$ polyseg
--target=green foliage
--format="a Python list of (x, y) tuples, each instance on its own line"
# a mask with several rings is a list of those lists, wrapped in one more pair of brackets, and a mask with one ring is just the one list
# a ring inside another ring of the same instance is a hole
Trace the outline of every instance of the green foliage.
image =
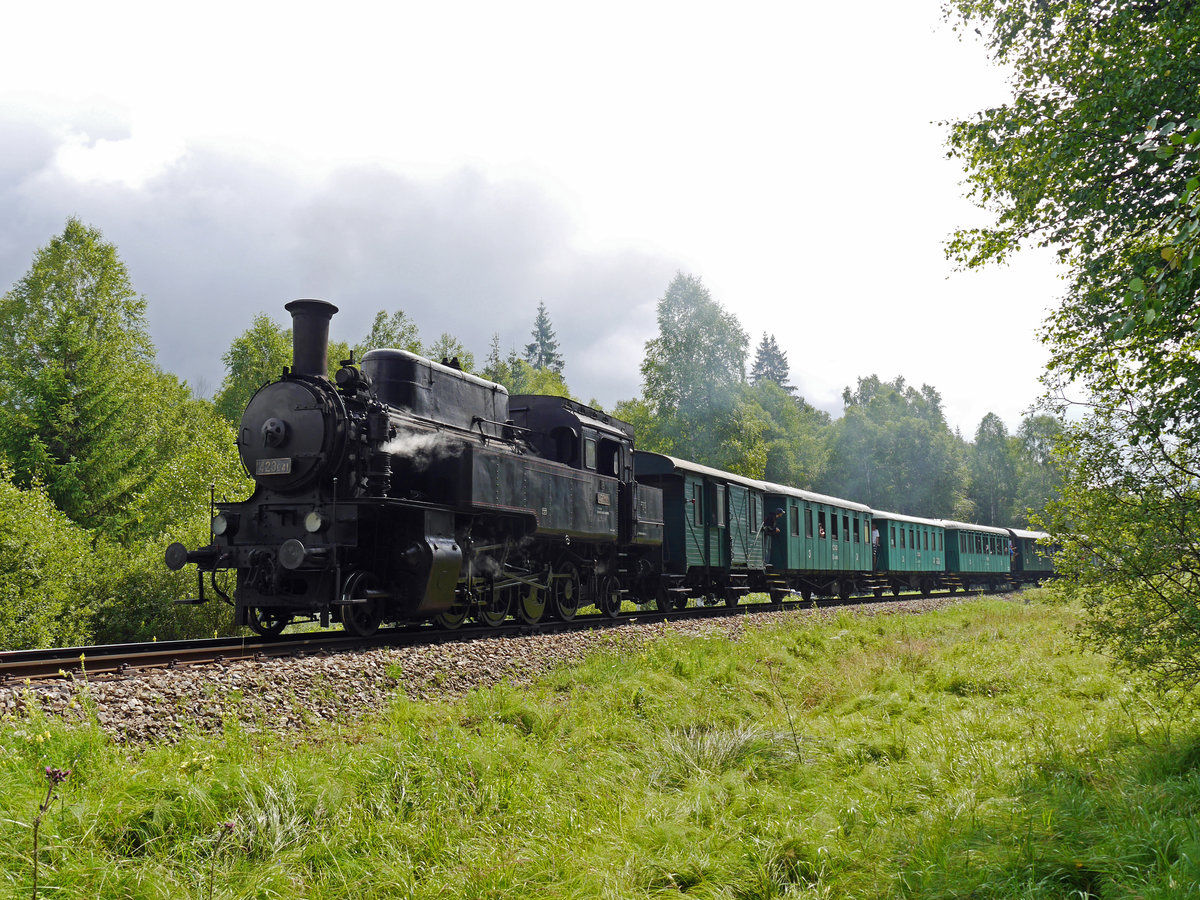
[(499, 335), (494, 333), (484, 368), (480, 374), (485, 378), (505, 386), (511, 395), (530, 394), (574, 398), (561, 373), (549, 367), (537, 369), (517, 354), (514, 347), (506, 357), (500, 357)]
[(31, 268), (0, 301), (0, 450), (12, 462), (14, 478), (21, 487), (41, 483), (56, 505), (84, 527), (102, 526), (152, 478), (159, 460), (157, 412), (144, 397), (162, 376), (152, 366), (152, 351), (144, 320), (145, 302), (133, 292), (126, 269), (99, 231), (71, 218), (63, 233), (38, 252)]
[[(1052, 353), (1047, 383), (1058, 414), (1080, 397), (1088, 418), (1068, 428), (1067, 485), (1051, 520), (1071, 546), (1096, 544), (1106, 529), (1115, 528), (1128, 549), (1103, 546), (1095, 569), (1083, 563), (1092, 552), (1081, 548), (1068, 567), (1080, 590), (1098, 587), (1101, 572), (1108, 600), (1094, 607), (1093, 634), (1104, 646), (1120, 646), (1123, 659), (1172, 674), (1179, 672), (1177, 643), (1189, 641), (1192, 612), (1200, 602), (1187, 545), (1173, 538), (1189, 484), (1200, 470), (1200, 287), (1195, 255), (1200, 243), (1200, 119), (1195, 118), (1200, 68), (1200, 20), (1192, 0), (1124, 0), (1100, 5), (1080, 0), (952, 0), (945, 8), (968, 28), (983, 24), (991, 53), (1012, 72), (1010, 101), (950, 126), (950, 155), (963, 161), (972, 198), (997, 215), (994, 226), (957, 232), (948, 247), (949, 254), (968, 267), (1003, 259), (1027, 242), (1054, 245), (1068, 269), (1068, 293), (1043, 333)], [(1134, 521), (1131, 510), (1141, 516), (1162, 515), (1163, 521)], [(1152, 553), (1163, 540), (1178, 552)], [(1149, 602), (1158, 617), (1143, 618)], [(1112, 629), (1126, 629), (1128, 641)]]
[(969, 453), (967, 468), (968, 472), (967, 497), (975, 506), (975, 517), (971, 520), (985, 525), (1008, 526), (1014, 522), (1014, 500), (1018, 487), (1018, 444), (1009, 435), (1003, 422), (995, 413), (989, 413), (982, 420), (975, 434), (975, 442)]
[(101, 600), (91, 536), (62, 513), (38, 485), (24, 490), (14, 484), (8, 467), (0, 465), (0, 632), (2, 649), (26, 649), (44, 646), (70, 646), (86, 642), (90, 638), (92, 617)]
[[(292, 330), (281, 327), (265, 313), (257, 313), (249, 328), (235, 339), (222, 358), (227, 373), (212, 403), (225, 420), (236, 427), (251, 398), (265, 384), (277, 380), (292, 363)], [(399, 312), (381, 322), (382, 312), (377, 315), (372, 331), (364, 339), (364, 343), (378, 338), (393, 337), (403, 333), (403, 313)], [(351, 349), (347, 342), (329, 339), (327, 353), (327, 375), (332, 379), (343, 360), (349, 360)]]
[(525, 346), (524, 361), (530, 365), (534, 371), (550, 370), (561, 377), (565, 361), (559, 351), (559, 345), (544, 303), (540, 302), (531, 334), (533, 340)]
[(224, 380), (214, 399), (214, 405), (219, 414), (235, 426), (239, 423), (246, 406), (253, 395), (261, 386), (280, 377), (283, 370), (291, 364), (292, 350), (291, 331), (278, 326), (267, 314), (259, 313), (254, 318), (250, 327), (235, 339), (222, 358), (227, 371)]
[(456, 338), (448, 333), (442, 333), (439, 337), (428, 349), (428, 357), (439, 362), (457, 360), (461, 369), (466, 372), (473, 372), (475, 365), (474, 355)]
[(1022, 421), (1016, 437), (1019, 446), (1017, 503), (1012, 523), (1019, 525), (1031, 525), (1033, 521), (1042, 519), (1048, 502), (1059, 498), (1062, 482), (1062, 472), (1053, 452), (1064, 431), (1063, 423), (1058, 417), (1044, 414), (1032, 414)]
[(641, 371), (645, 382), (644, 393), (646, 401), (660, 413), (680, 413), (686, 416), (697, 414), (722, 402), (735, 386), (744, 382), (748, 337), (735, 316), (726, 312), (697, 277), (678, 273), (658, 302), (657, 311), (659, 336), (647, 342)]
[(1197, 487), (1196, 460), (1185, 456), (1184, 448), (1145, 444), (1131, 446), (1127, 440), (1128, 424), (1124, 418), (1103, 409), (1069, 430), (1058, 451), (1067, 471), (1061, 499), (1050, 504), (1045, 522), (1063, 545), (1055, 566), (1065, 577), (1057, 589), (1067, 598), (1079, 600), (1090, 612), (1084, 632), (1090, 642), (1132, 666), (1147, 669), (1169, 683), (1200, 681), (1200, 584), (1196, 583), (1200, 565), (1200, 491)]
[(828, 466), (830, 418), (828, 414), (813, 407), (801, 398), (793, 396), (787, 389), (767, 378), (754, 385), (749, 394), (762, 410), (768, 422), (763, 437), (766, 447), (767, 458), (762, 477), (768, 481), (812, 490)]
[(617, 406), (617, 416), (632, 415), (644, 429), (638, 436), (640, 448), (680, 456), (751, 477), (762, 477), (768, 456), (765, 438), (770, 422), (744, 379), (748, 337), (735, 316), (725, 311), (696, 277), (679, 273), (672, 281), (657, 307), (659, 335), (646, 343), (646, 355), (641, 369), (644, 380), (643, 400)]
[(906, 385), (902, 377), (886, 383), (874, 375), (859, 379), (857, 391), (844, 390), (845, 414), (831, 428), (829, 467), (823, 487), (828, 493), (856, 499), (874, 508), (913, 515), (944, 518), (959, 516), (965, 507), (963, 494), (964, 478), (961, 446), (946, 424), (938, 391), (924, 384), (920, 391)]
[(388, 317), (387, 312), (380, 310), (374, 319), (370, 330), (354, 347), (355, 358), (359, 359), (370, 350), (384, 348), (405, 350), (417, 354), (422, 354), (422, 348), (416, 323), (411, 320), (403, 310), (397, 310)]

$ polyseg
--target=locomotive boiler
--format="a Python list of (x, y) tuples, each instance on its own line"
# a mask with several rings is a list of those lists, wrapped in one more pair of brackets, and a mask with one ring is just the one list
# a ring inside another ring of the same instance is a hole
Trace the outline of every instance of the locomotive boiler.
[(340, 620), (347, 632), (367, 636), (385, 622), (433, 621), (454, 628), (470, 617), (495, 626), (511, 615), (531, 624), (548, 615), (569, 619), (585, 604), (615, 616), (624, 598), (656, 591), (663, 527), (662, 492), (634, 482), (632, 427), (570, 399), (509, 395), (504, 387), (460, 370), (452, 361), (438, 363), (401, 350), (382, 349), (342, 362), (332, 382), (327, 375), (328, 328), (337, 307), (322, 300), (296, 300), (286, 306), (293, 318), (293, 365), (250, 399), (237, 431), (237, 453), (256, 487), (248, 500), (214, 504), (210, 545), (192, 551), (175, 543), (165, 556), (172, 570), (194, 563), (218, 593), (217, 570), (236, 572), (232, 602), (237, 621), (264, 635), (278, 633), (293, 619)]

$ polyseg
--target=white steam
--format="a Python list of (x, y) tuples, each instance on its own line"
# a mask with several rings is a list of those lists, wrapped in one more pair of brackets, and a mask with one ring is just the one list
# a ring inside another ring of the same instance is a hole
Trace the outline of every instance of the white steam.
[(418, 470), (424, 469), (435, 462), (461, 456), (464, 449), (461, 441), (452, 440), (440, 434), (434, 433), (409, 433), (398, 436), (383, 447), (384, 452), (406, 459)]

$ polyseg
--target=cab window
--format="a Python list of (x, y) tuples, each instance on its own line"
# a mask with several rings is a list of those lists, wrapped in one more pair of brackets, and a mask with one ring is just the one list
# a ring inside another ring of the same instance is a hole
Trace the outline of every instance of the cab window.
[(585, 438), (584, 443), (584, 467), (589, 470), (596, 471), (597, 463), (597, 441), (593, 438)]
[[(598, 455), (596, 461), (599, 474), (619, 478), (621, 461), (621, 446), (619, 442), (607, 439), (600, 439), (598, 446)], [(593, 444), (594, 453), (596, 448)]]

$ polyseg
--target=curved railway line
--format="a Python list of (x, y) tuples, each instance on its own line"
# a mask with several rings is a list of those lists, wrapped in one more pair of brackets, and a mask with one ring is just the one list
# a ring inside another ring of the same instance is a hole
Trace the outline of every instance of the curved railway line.
[[(512, 620), (500, 626), (472, 625), (450, 631), (427, 625), (405, 626), (381, 630), (371, 637), (359, 638), (340, 632), (303, 632), (265, 638), (254, 636), (72, 647), (0, 652), (0, 686), (25, 681), (119, 675), (140, 670), (162, 668), (175, 669), (241, 660), (266, 661), (275, 658), (296, 658), (386, 647), (400, 647), (457, 642), (526, 634), (548, 634), (619, 627), (626, 624), (747, 615), (759, 612), (859, 604), (880, 604), (920, 598), (920, 593), (883, 597), (864, 596), (845, 601), (829, 598), (804, 601), (798, 596), (778, 602), (748, 602), (732, 608), (723, 605), (697, 606), (666, 612), (651, 610), (626, 614), (613, 618), (599, 613), (582, 615), (570, 621), (546, 620), (530, 626)], [(931, 592), (930, 598), (967, 597), (983, 591)]]

